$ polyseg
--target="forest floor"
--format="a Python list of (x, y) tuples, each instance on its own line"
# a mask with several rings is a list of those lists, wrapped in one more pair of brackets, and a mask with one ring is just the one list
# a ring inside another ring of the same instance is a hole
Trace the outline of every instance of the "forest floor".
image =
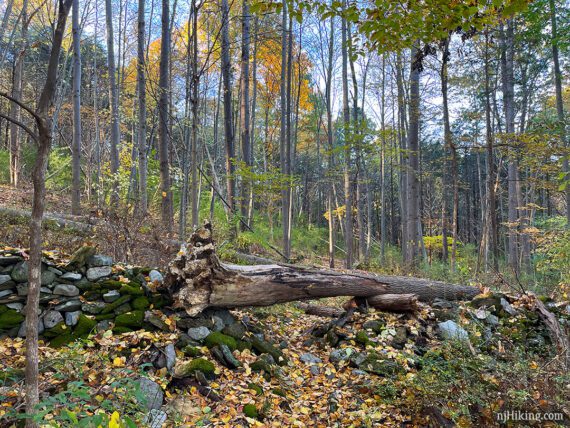
[[(156, 350), (179, 341), (177, 332), (136, 332), (117, 335), (102, 331), (81, 343), (58, 349), (41, 346), (41, 388), (46, 422), (56, 426), (75, 426), (72, 421), (115, 412), (140, 426), (145, 416), (138, 405), (133, 380), (144, 373), (164, 388), (167, 426), (286, 426), (345, 427), (412, 426), (500, 426), (498, 419), (504, 410), (560, 414), (564, 421), (529, 424), (536, 426), (563, 426), (570, 420), (570, 378), (539, 320), (531, 315), (529, 299), (513, 299), (514, 316), (490, 309), (499, 316), (494, 319), (484, 306), (461, 305), (433, 308), (425, 305), (416, 315), (375, 312), (355, 315), (352, 321), (334, 331), (340, 343), (319, 336), (314, 330), (329, 323), (326, 319), (304, 314), (290, 305), (279, 305), (271, 308), (233, 312), (235, 316), (261, 328), (267, 339), (280, 346), (288, 364), (272, 369), (271, 375), (253, 370), (256, 355), (249, 349), (233, 352), (243, 367), (229, 369), (210, 357), (207, 346), (192, 348), (192, 356), (210, 359), (215, 363), (215, 379), (205, 387), (196, 382), (178, 383), (166, 368), (156, 369), (152, 364)], [(25, 362), (23, 339), (3, 339), (0, 344), (3, 365), (0, 392), (0, 418), (9, 421), (22, 406), (22, 375)], [(469, 336), (469, 341), (442, 339), (436, 329), (438, 320), (453, 317)], [(184, 348), (176, 347), (177, 367), (192, 359)]]

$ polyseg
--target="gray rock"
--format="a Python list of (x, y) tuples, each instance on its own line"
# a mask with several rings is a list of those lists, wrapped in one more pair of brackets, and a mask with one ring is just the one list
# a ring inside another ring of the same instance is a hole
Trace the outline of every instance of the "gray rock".
[(187, 333), (189, 337), (193, 340), (200, 341), (206, 338), (211, 332), (207, 327), (201, 326), (199, 327), (192, 327), (188, 329)]
[(169, 344), (165, 347), (164, 352), (164, 353), (166, 360), (166, 368), (170, 371), (173, 369), (176, 363), (176, 353), (175, 348), (173, 344)]
[(144, 424), (150, 428), (161, 428), (166, 423), (167, 419), (167, 413), (162, 410), (158, 409), (151, 409), (145, 417)]
[(9, 275), (0, 275), (0, 285), (7, 283), (12, 280), (11, 276)]
[(354, 369), (353, 368), (352, 373), (359, 376), (368, 376), (368, 373), (362, 370), (358, 369)]
[(46, 287), (41, 287), (40, 289), (40, 293), (47, 294), (51, 294), (49, 295), (53, 294), (52, 290), (50, 288)]
[(151, 270), (148, 275), (151, 283), (157, 282), (158, 283), (162, 283), (163, 279), (163, 275), (158, 271), (156, 270)]
[(216, 315), (215, 314), (212, 318), (212, 319), (214, 323), (213, 331), (219, 332), (220, 331), (224, 329), (225, 325), (225, 324), (222, 318)]
[(69, 326), (75, 326), (78, 322), (80, 314), (81, 316), (81, 311), (75, 311), (71, 312), (66, 312), (65, 315), (65, 324)]
[(83, 276), (79, 273), (73, 272), (67, 272), (62, 275), (61, 274), (61, 279), (67, 280), (70, 281), (77, 281), (81, 279), (82, 277)]
[(57, 284), (54, 288), (53, 293), (57, 295), (61, 295), (71, 297), (78, 296), (80, 291), (78, 288), (73, 285), (69, 284)]
[(505, 298), (501, 298), (500, 301), (500, 303), (505, 312), (512, 316), (514, 316), (518, 313)]
[(224, 309), (217, 309), (213, 311), (213, 316), (215, 316), (221, 319), (225, 325), (230, 325), (236, 322), (236, 319), (228, 310)]
[(382, 327), (383, 324), (380, 321), (376, 320), (370, 320), (365, 322), (364, 322), (363, 326), (362, 324), (363, 329), (368, 329), (372, 330), (376, 332), (379, 332)]
[(101, 278), (107, 277), (107, 276), (111, 275), (113, 269), (109, 266), (103, 266), (101, 267), (93, 267), (88, 269), (86, 273), (87, 279), (90, 281), (95, 281)]
[[(18, 330), (17, 336), (22, 338), (27, 336), (26, 335), (26, 323), (24, 322), (23, 321)], [(41, 318), (38, 321), (38, 334), (42, 334), (45, 329), (44, 323)]]
[(28, 294), (28, 283), (21, 283), (16, 286), (18, 296), (27, 296)]
[(320, 373), (320, 367), (319, 367), (316, 365), (311, 365), (309, 369), (311, 374), (315, 376), (319, 375)]
[(98, 322), (96, 326), (96, 330), (99, 334), (99, 332), (103, 332), (111, 329), (112, 325), (111, 321), (109, 320), (103, 320), (99, 322)]
[(46, 270), (41, 273), (41, 285), (46, 285), (50, 284), (54, 282), (56, 278), (56, 275), (52, 272), (48, 270)]
[(106, 306), (107, 305), (103, 302), (93, 302), (89, 303), (83, 303), (81, 307), (82, 311), (86, 312), (86, 313), (95, 315), (101, 313), (101, 312)]
[(337, 363), (343, 361), (347, 361), (354, 352), (355, 351), (351, 348), (344, 348), (340, 349), (336, 349), (331, 352), (329, 356), (329, 361), (333, 363)]
[(14, 267), (11, 273), (11, 277), (14, 281), (19, 282), (26, 282), (28, 279), (28, 263), (25, 261), (19, 263), (15, 266)]
[(57, 311), (52, 310), (48, 310), (43, 317), (44, 324), (45, 328), (49, 329), (53, 327), (64, 320), (64, 319), (61, 313)]
[(300, 361), (301, 361), (307, 364), (315, 364), (322, 363), (322, 360), (314, 355), (310, 353), (304, 353), (299, 357)]
[(156, 409), (158, 410), (162, 405), (163, 400), (164, 396), (162, 389), (159, 384), (147, 378), (142, 377), (138, 381), (138, 385), (141, 393), (144, 398), (144, 403), (148, 410)]
[(0, 285), (0, 290), (14, 289), (16, 287), (16, 283), (14, 281), (10, 280)]
[(21, 261), (23, 259), (19, 256), (0, 256), (0, 266), (9, 266), (17, 263)]
[(72, 312), (81, 309), (82, 304), (81, 301), (73, 299), (74, 300), (69, 300), (57, 305), (53, 308), (57, 311), (66, 312)]
[(64, 273), (62, 271), (54, 267), (50, 266), (50, 267), (46, 268), (53, 273), (58, 276), (60, 276)]
[(131, 311), (132, 309), (131, 305), (129, 303), (125, 303), (119, 306), (120, 307), (115, 308), (113, 312), (117, 315), (120, 315)]
[(24, 305), (23, 303), (16, 302), (12, 302), (14, 303), (10, 303), (6, 304), (7, 307), (11, 309), (13, 309), (19, 312), (23, 311)]
[(95, 267), (105, 267), (110, 266), (114, 263), (112, 257), (104, 255), (96, 254), (89, 258), (87, 262), (88, 266), (92, 268)]
[(7, 289), (9, 290), (4, 290), (0, 291), (0, 298), (3, 298), (9, 296), (13, 294), (13, 290)]
[(499, 319), (496, 315), (490, 314), (486, 319), (485, 321), (491, 326), (498, 326), (499, 324)]
[(438, 323), (438, 325), (441, 335), (444, 339), (453, 340), (468, 341), (469, 337), (467, 331), (461, 327), (455, 322), (451, 320), (446, 321)]
[(103, 295), (103, 300), (108, 303), (111, 303), (117, 300), (120, 296), (120, 294), (118, 290), (110, 290), (110, 291), (104, 294)]

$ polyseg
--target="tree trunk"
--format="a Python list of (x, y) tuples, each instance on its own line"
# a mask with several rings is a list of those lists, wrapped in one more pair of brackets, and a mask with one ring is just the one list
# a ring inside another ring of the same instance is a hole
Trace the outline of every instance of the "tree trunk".
[(212, 235), (211, 225), (208, 223), (193, 234), (189, 241), (188, 248), (182, 250), (169, 266), (163, 287), (175, 299), (175, 306), (184, 308), (190, 316), (194, 316), (208, 307), (218, 307), (229, 308), (251, 306), (264, 306), (292, 301), (340, 296), (368, 297), (387, 294), (416, 294), (419, 300), (428, 301), (438, 298), (451, 300), (470, 299), (480, 292), (476, 287), (456, 285), (419, 278), (390, 276), (379, 276), (354, 272), (349, 273), (283, 264), (276, 264), (253, 266), (235, 265), (221, 263), (216, 255)]
[[(39, 401), (39, 380), (38, 331), (39, 301), (41, 282), (42, 232), (42, 220), (45, 207), (45, 176), (52, 137), (49, 112), (56, 90), (59, 59), (67, 18), (72, 4), (72, 0), (59, 1), (58, 15), (48, 65), (45, 84), (40, 96), (37, 109), (34, 115), (38, 131), (38, 150), (32, 175), (34, 191), (32, 205), (32, 214), (30, 224), (30, 235), (29, 272), (28, 281), (29, 285), (26, 306), (26, 318), (25, 323), (26, 333), (26, 367), (25, 371), (26, 393), (26, 413), (31, 416), (37, 411), (36, 406)], [(27, 428), (36, 427), (39, 425), (29, 417), (26, 421)]]
[[(555, 1), (549, 0), (551, 27), (551, 45), (553, 58), (555, 90), (556, 96), (556, 105), (559, 131), (560, 136), (566, 147), (570, 145), (565, 132), (564, 108), (562, 92), (562, 77), (559, 58), (559, 47), (558, 32)], [(566, 184), (565, 192), (566, 200), (566, 212), (567, 226), (570, 227), (570, 169), (568, 155), (563, 159), (563, 170), (566, 174), (565, 180)]]
[(79, 15), (79, 0), (74, 0), (72, 8), (73, 57), (73, 131), (72, 160), (72, 213), (79, 216), (81, 212), (81, 146), (82, 131), (81, 118), (81, 63), (80, 40)]
[(109, 87), (109, 96), (111, 107), (111, 115), (110, 162), (112, 178), (111, 207), (113, 210), (117, 208), (119, 203), (118, 184), (119, 154), (120, 137), (119, 116), (119, 98), (116, 80), (115, 58), (114, 49), (113, 21), (112, 4), (111, 0), (105, 0), (106, 16), (107, 38), (107, 56)]
[[(326, 74), (326, 91), (325, 95), (326, 101), (327, 131), (327, 137), (329, 154), (328, 159), (328, 168), (331, 173), (334, 167), (334, 149), (332, 117), (332, 83), (334, 44), (334, 16), (330, 17), (330, 27), (328, 51), (328, 60)], [(333, 210), (333, 198), (334, 178), (330, 177), (330, 182), (327, 200), (328, 220), (329, 268), (335, 268), (335, 230)]]
[(145, 71), (146, 67), (145, 46), (145, 0), (138, 0), (138, 7), (137, 42), (137, 83), (138, 105), (138, 123), (137, 127), (138, 149), (138, 161), (139, 177), (138, 181), (139, 193), (139, 212), (141, 216), (145, 216), (148, 209), (147, 182), (147, 155), (146, 132), (146, 78)]
[(419, 160), (419, 136), (420, 114), (419, 108), (420, 98), (419, 86), (420, 82), (420, 72), (419, 65), (416, 63), (418, 50), (415, 46), (411, 52), (409, 115), (409, 129), (407, 141), (408, 157), (408, 164), (407, 185), (408, 189), (407, 202), (408, 206), (407, 231), (408, 235), (406, 263), (412, 268), (416, 268), (420, 260), (422, 247), (420, 205), (420, 188), (419, 177), (420, 173)]
[[(288, 39), (287, 16), (287, 4), (283, 2), (282, 21), (281, 60), (281, 74), (280, 97), (281, 116), (280, 127), (280, 163), (281, 173), (284, 178), (288, 177), (287, 148), (288, 139), (287, 136), (288, 132), (287, 125), (287, 86), (286, 82), (287, 78), (287, 43)], [(282, 201), (282, 226), (283, 248), (283, 253), (288, 260), (290, 256), (289, 225), (289, 201), (288, 183), (286, 183), (281, 191)]]
[[(28, 17), (27, 12), (28, 0), (23, 0), (22, 9), (21, 40), (14, 68), (12, 96), (16, 99), (22, 100), (22, 92), (23, 68), (25, 55), (28, 43), (27, 39), (28, 27)], [(19, 185), (21, 170), (21, 151), (20, 130), (18, 125), (11, 123), (10, 128), (10, 184), (15, 187)], [(11, 106), (10, 116), (14, 119), (20, 121), (20, 108), (16, 103), (12, 103)]]
[(229, 7), (228, 0), (222, 0), (222, 19), (221, 68), (223, 83), (223, 97), (224, 119), (225, 142), (226, 156), (226, 170), (227, 200), (230, 210), (233, 214), (234, 209), (235, 199), (234, 161), (235, 156), (233, 123), (232, 114), (232, 100), (231, 73), (230, 51), (229, 28)]
[(198, 8), (195, 0), (192, 0), (192, 7), (193, 11), (192, 18), (192, 85), (191, 106), (192, 114), (191, 137), (191, 197), (192, 219), (192, 228), (195, 229), (198, 227), (199, 218), (199, 207), (200, 199), (198, 189), (199, 186), (198, 179), (198, 113), (199, 101), (198, 92), (200, 80), (200, 76), (198, 73)]
[(242, 230), (247, 230), (246, 226), (250, 223), (249, 212), (250, 199), (252, 182), (251, 171), (250, 122), (249, 77), (250, 23), (249, 0), (242, 0), (242, 34), (241, 57), (241, 96), (240, 109), (241, 131), (242, 157), (247, 172), (242, 176), (241, 203), (241, 214), (246, 223), (246, 225), (242, 224)]
[(169, 157), (170, 141), (169, 122), (170, 124), (169, 111), (169, 68), (171, 43), (170, 42), (170, 9), (169, 0), (162, 0), (161, 31), (161, 49), (159, 69), (159, 99), (158, 103), (159, 117), (159, 150), (160, 172), (161, 206), (161, 219), (167, 233), (172, 232), (172, 196), (170, 186)]
[[(341, 19), (342, 53), (342, 87), (343, 109), (343, 129), (345, 152), (345, 156), (343, 172), (344, 178), (345, 208), (345, 245), (346, 255), (345, 264), (346, 268), (351, 269), (353, 262), (353, 226), (352, 203), (351, 157), (351, 147), (350, 114), (348, 88), (348, 52), (347, 21), (343, 16)], [(343, 9), (346, 8), (346, 0), (343, 0)]]

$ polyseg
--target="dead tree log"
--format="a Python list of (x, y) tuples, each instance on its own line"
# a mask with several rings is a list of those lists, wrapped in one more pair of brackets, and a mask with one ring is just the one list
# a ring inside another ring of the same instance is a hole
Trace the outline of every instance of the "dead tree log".
[(306, 314), (310, 315), (314, 315), (324, 317), (337, 318), (341, 316), (345, 313), (345, 310), (341, 308), (329, 306), (301, 303), (296, 304), (297, 309), (303, 310)]
[(175, 306), (183, 307), (192, 317), (208, 307), (230, 308), (252, 306), (267, 306), (278, 303), (327, 297), (346, 296), (368, 297), (386, 294), (416, 294), (421, 301), (428, 301), (438, 298), (451, 300), (470, 299), (480, 292), (474, 287), (449, 284), (437, 281), (409, 277), (385, 276), (328, 270), (298, 266), (274, 264), (270, 265), (248, 266), (221, 263), (216, 254), (212, 236), (212, 225), (207, 223), (193, 234), (187, 246), (183, 246), (175, 259), (170, 263), (163, 286), (175, 301)]

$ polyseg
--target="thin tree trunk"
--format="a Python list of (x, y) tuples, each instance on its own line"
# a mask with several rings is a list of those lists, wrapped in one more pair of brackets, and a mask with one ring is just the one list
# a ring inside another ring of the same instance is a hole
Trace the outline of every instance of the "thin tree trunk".
[[(257, 62), (258, 42), (259, 18), (257, 15), (254, 20), (254, 43), (253, 54), (252, 77), (253, 96), (252, 97), (251, 114), (250, 147), (249, 154), (250, 158), (249, 161), (253, 172), (255, 172), (255, 160), (254, 156), (255, 142), (256, 104), (257, 106)], [(250, 186), (249, 200), (247, 217), (248, 221), (248, 225), (251, 229), (253, 226), (254, 200), (254, 196), (253, 186)]]
[[(330, 17), (330, 29), (328, 51), (328, 60), (326, 74), (326, 95), (327, 135), (329, 155), (328, 158), (328, 166), (329, 174), (333, 174), (334, 162), (334, 150), (332, 116), (332, 98), (331, 89), (332, 85), (334, 38), (334, 17)], [(329, 177), (330, 185), (328, 191), (327, 205), (328, 213), (329, 258), (329, 268), (335, 268), (335, 230), (333, 210), (333, 199), (334, 177)]]
[(111, 130), (110, 153), (111, 161), (110, 163), (112, 176), (111, 207), (114, 210), (118, 208), (119, 201), (118, 184), (119, 156), (120, 135), (119, 118), (119, 97), (116, 79), (114, 45), (112, 3), (111, 0), (105, 0), (106, 14), (107, 40), (107, 59), (109, 82), (109, 95), (111, 107)]
[[(42, 220), (45, 207), (45, 176), (52, 137), (49, 110), (52, 105), (56, 89), (60, 53), (67, 19), (73, 0), (59, 0), (58, 15), (47, 69), (45, 85), (40, 95), (37, 109), (34, 116), (38, 130), (38, 150), (32, 175), (34, 191), (32, 205), (32, 214), (30, 224), (30, 242), (28, 286), (28, 293), (26, 305), (26, 318), (25, 322), (26, 334), (26, 367), (25, 371), (26, 393), (26, 413), (33, 416), (37, 410), (36, 407), (39, 401), (39, 378), (38, 331), (39, 301), (41, 282), (42, 235)], [(35, 428), (39, 424), (29, 417), (26, 422), (27, 428)]]
[(137, 44), (137, 83), (138, 105), (138, 124), (137, 129), (139, 178), (138, 182), (139, 190), (139, 212), (141, 216), (145, 216), (148, 209), (147, 182), (147, 154), (146, 131), (146, 78), (145, 71), (146, 67), (145, 44), (145, 0), (138, 0)]
[(169, 156), (170, 140), (169, 96), (170, 90), (169, 84), (170, 68), (170, 51), (171, 47), (170, 38), (170, 9), (169, 0), (162, 0), (161, 29), (161, 49), (159, 69), (159, 100), (158, 104), (159, 116), (159, 152), (160, 170), (161, 208), (161, 216), (163, 225), (167, 233), (172, 232), (172, 199), (170, 185)]
[[(289, 166), (287, 160), (288, 129), (287, 124), (288, 99), (287, 84), (287, 44), (288, 40), (287, 15), (287, 4), (283, 3), (282, 19), (281, 74), (280, 99), (281, 113), (280, 136), (280, 155), (281, 173), (284, 179), (288, 178)], [(287, 259), (290, 257), (289, 225), (289, 208), (290, 202), (288, 189), (290, 184), (288, 182), (283, 185), (282, 194), (282, 227), (283, 253)]]
[(72, 157), (72, 213), (79, 216), (81, 212), (81, 149), (82, 145), (81, 140), (82, 135), (81, 112), (81, 62), (80, 39), (79, 16), (79, 0), (73, 0), (72, 13), (73, 52), (73, 134)]
[(199, 219), (199, 207), (200, 199), (198, 189), (198, 107), (199, 100), (198, 93), (200, 77), (198, 73), (198, 9), (196, 4), (196, 0), (192, 0), (192, 6), (193, 10), (192, 19), (192, 92), (191, 100), (192, 116), (191, 141), (191, 182), (192, 226), (193, 230), (198, 227)]
[[(241, 214), (246, 224), (250, 224), (249, 212), (251, 189), (252, 185), (251, 170), (252, 166), (251, 161), (250, 120), (249, 80), (250, 40), (250, 23), (249, 0), (242, 0), (242, 34), (241, 57), (241, 77), (240, 81), (241, 93), (240, 111), (241, 129), (242, 156), (247, 172), (242, 176), (241, 203)], [(242, 224), (242, 230), (247, 230), (246, 226)]]
[[(342, 50), (342, 81), (343, 115), (343, 130), (345, 150), (345, 158), (343, 171), (344, 179), (345, 207), (345, 239), (346, 255), (345, 264), (346, 268), (351, 269), (353, 262), (353, 227), (352, 204), (351, 156), (352, 134), (350, 130), (350, 116), (348, 86), (348, 48), (347, 25), (346, 19), (342, 16), (341, 20)], [(346, 0), (343, 0), (343, 9), (346, 8)]]
[[(226, 171), (227, 201), (232, 215), (234, 211), (235, 197), (234, 161), (235, 155), (232, 109), (231, 65), (230, 58), (229, 21), (229, 7), (228, 0), (222, 0), (222, 51), (221, 66), (223, 82), (223, 92), (224, 124), (225, 137), (226, 159)], [(234, 235), (236, 231), (232, 228), (232, 232)]]
[[(556, 8), (554, 0), (549, 0), (551, 27), (551, 44), (553, 59), (553, 65), (556, 100), (556, 105), (559, 131), (561, 139), (564, 143), (566, 147), (570, 146), (570, 143), (566, 135), (565, 128), (564, 108), (562, 92), (562, 77), (559, 58), (559, 47), (558, 32), (556, 12)], [(567, 155), (563, 161), (563, 170), (566, 174), (565, 178), (566, 182), (565, 194), (566, 198), (566, 212), (567, 226), (570, 227), (570, 167)]]
[[(21, 26), (21, 39), (14, 69), (12, 96), (18, 100), (22, 100), (22, 91), (23, 69), (25, 56), (28, 45), (28, 13), (27, 15), (28, 0), (23, 0), (21, 16), (22, 21)], [(10, 128), (10, 184), (15, 187), (19, 186), (21, 171), (21, 152), (20, 129), (15, 123), (11, 123)], [(13, 102), (11, 106), (10, 116), (19, 122), (21, 117), (20, 111), (20, 107)]]
[[(501, 32), (501, 66), (503, 99), (505, 115), (505, 131), (512, 142), (515, 131), (514, 86), (514, 68), (513, 24), (512, 20), (508, 20), (506, 32), (502, 27)], [(509, 148), (510, 154), (508, 168), (508, 248), (507, 257), (509, 266), (515, 273), (519, 272), (518, 227), (519, 223), (518, 209), (520, 202), (518, 199), (517, 182), (517, 175), (518, 165), (514, 148)]]
[(420, 75), (420, 70), (415, 62), (418, 51), (417, 47), (413, 47), (411, 52), (410, 87), (409, 114), (409, 129), (407, 141), (408, 157), (408, 193), (407, 197), (408, 205), (408, 217), (407, 221), (408, 241), (408, 248), (406, 262), (411, 268), (416, 268), (420, 262), (422, 244), (420, 228), (421, 224), (420, 210), (419, 157), (419, 133), (420, 113), (419, 109), (420, 95), (419, 91)]

